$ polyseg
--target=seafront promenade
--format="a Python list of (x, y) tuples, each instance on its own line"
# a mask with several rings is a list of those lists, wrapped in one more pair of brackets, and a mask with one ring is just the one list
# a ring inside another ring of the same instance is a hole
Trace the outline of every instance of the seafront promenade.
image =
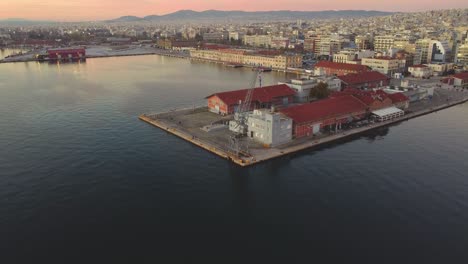
[[(109, 46), (90, 46), (86, 48), (86, 56), (83, 58), (101, 58), (114, 57), (135, 56), (154, 55), (158, 55), (186, 59), (191, 58), (189, 54), (185, 52), (168, 50), (160, 49), (148, 46), (131, 45), (127, 48), (119, 49)], [(36, 54), (46, 53), (46, 49), (36, 49), (25, 53), (12, 56), (6, 58), (0, 61), (0, 63), (7, 63), (22, 62), (37, 61)]]
[(202, 130), (203, 125), (222, 121), (231, 117), (224, 117), (208, 112), (206, 107), (175, 110), (169, 112), (154, 114), (144, 114), (139, 117), (141, 120), (179, 137), (219, 156), (229, 160), (241, 166), (250, 166), (265, 161), (316, 147), (326, 145), (347, 138), (361, 134), (368, 131), (387, 126), (434, 112), (460, 104), (464, 103), (468, 101), (468, 91), (450, 90), (437, 88), (433, 100), (425, 100), (412, 104), (408, 110), (406, 115), (389, 121), (374, 123), (359, 127), (338, 131), (337, 133), (323, 134), (319, 136), (312, 136), (294, 140), (282, 146), (267, 148), (248, 139), (243, 139), (249, 142), (249, 155), (235, 155), (228, 145), (229, 132), (225, 129), (211, 132), (207, 132)]

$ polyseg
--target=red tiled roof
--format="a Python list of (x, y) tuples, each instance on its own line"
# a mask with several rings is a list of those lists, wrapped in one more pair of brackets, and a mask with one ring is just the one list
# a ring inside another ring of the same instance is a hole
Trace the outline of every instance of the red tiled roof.
[[(282, 84), (280, 85), (275, 85), (255, 88), (252, 95), (252, 101), (265, 102), (271, 102), (274, 98), (281, 97), (290, 96), (295, 94), (295, 91), (286, 85)], [(213, 94), (205, 98), (207, 99), (213, 96), (216, 96), (226, 104), (229, 105), (233, 105), (238, 104), (239, 100), (244, 101), (247, 93), (248, 89), (242, 89), (244, 90), (239, 90), (217, 93)]]
[(454, 78), (465, 80), (468, 80), (468, 72), (463, 72), (453, 75)]
[(388, 98), (388, 94), (385, 92), (381, 90), (371, 91), (365, 91), (353, 88), (348, 88), (340, 92), (336, 92), (334, 93), (329, 97), (340, 97), (350, 95), (354, 96), (356, 98), (368, 106), (375, 102), (376, 100), (383, 101)]
[(350, 74), (342, 76), (338, 76), (339, 79), (344, 83), (348, 85), (352, 85), (371, 82), (384, 81), (390, 79), (389, 77), (379, 72), (374, 71), (370, 71), (368, 72), (364, 72), (360, 73)]
[(327, 61), (318, 61), (320, 62), (316, 63), (314, 67), (317, 68), (325, 68), (338, 69), (354, 71), (362, 72), (363, 71), (368, 71), (369, 69), (367, 66), (356, 64), (339, 63)]
[(391, 99), (394, 104), (397, 103), (402, 102), (409, 101), (409, 98), (402, 93), (398, 92), (399, 93), (388, 94), (388, 97)]
[(296, 124), (313, 122), (320, 121), (326, 119), (340, 117), (344, 115), (359, 112), (365, 112), (367, 106), (354, 97), (350, 95), (346, 95), (344, 96), (330, 98), (310, 103), (292, 107), (281, 110), (280, 112), (293, 119)]

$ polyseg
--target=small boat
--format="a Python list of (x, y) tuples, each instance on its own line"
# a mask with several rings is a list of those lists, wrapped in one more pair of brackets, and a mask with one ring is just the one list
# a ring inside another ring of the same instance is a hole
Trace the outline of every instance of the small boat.
[(230, 63), (230, 64), (225, 65), (228, 67), (235, 68), (240, 68), (244, 66), (241, 64)]
[(272, 68), (264, 67), (258, 67), (257, 70), (261, 72), (271, 72), (272, 70)]

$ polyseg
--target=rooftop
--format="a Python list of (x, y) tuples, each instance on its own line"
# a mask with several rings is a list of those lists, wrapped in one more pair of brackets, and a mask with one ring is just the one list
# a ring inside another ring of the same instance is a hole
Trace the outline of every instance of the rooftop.
[(364, 71), (368, 71), (369, 69), (367, 66), (356, 64), (339, 63), (327, 61), (319, 61), (316, 65), (315, 63), (315, 68), (327, 68), (338, 69), (356, 71), (360, 72)]
[(383, 81), (391, 79), (387, 76), (379, 72), (373, 71), (369, 71), (367, 72), (357, 73), (353, 74), (349, 74), (342, 76), (338, 76), (339, 79), (344, 83), (349, 85), (365, 83), (370, 82)]
[[(287, 96), (291, 96), (295, 94), (295, 91), (285, 84), (279, 84), (281, 85), (276, 85), (254, 88), (252, 96), (252, 101), (265, 102), (271, 102), (274, 98)], [(230, 105), (237, 104), (241, 100), (243, 102), (249, 89), (243, 89), (239, 90), (217, 93), (213, 94), (205, 98), (207, 99), (211, 97), (216, 96), (226, 104)]]
[(325, 119), (343, 116), (344, 115), (359, 112), (366, 112), (366, 105), (354, 97), (350, 95), (345, 95), (343, 96), (330, 98), (310, 103), (292, 107), (281, 110), (282, 113), (294, 120), (294, 122), (298, 124), (324, 120)]

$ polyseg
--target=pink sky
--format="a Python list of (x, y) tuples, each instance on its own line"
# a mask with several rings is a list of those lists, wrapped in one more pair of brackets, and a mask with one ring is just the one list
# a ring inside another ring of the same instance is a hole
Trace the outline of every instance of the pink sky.
[(418, 11), (438, 9), (463, 8), (468, 8), (467, 0), (450, 0), (438, 1), (416, 0), (391, 0), (387, 1), (377, 0), (174, 0), (170, 1), (164, 0), (0, 0), (0, 19), (11, 18), (19, 18), (49, 20), (70, 21), (95, 20), (115, 18), (120, 16), (129, 15), (143, 16), (154, 14), (160, 15), (183, 9), (190, 9), (198, 11), (211, 9), (224, 10), (243, 10), (247, 11), (268, 10), (291, 10), (308, 11), (353, 9), (391, 11)]

